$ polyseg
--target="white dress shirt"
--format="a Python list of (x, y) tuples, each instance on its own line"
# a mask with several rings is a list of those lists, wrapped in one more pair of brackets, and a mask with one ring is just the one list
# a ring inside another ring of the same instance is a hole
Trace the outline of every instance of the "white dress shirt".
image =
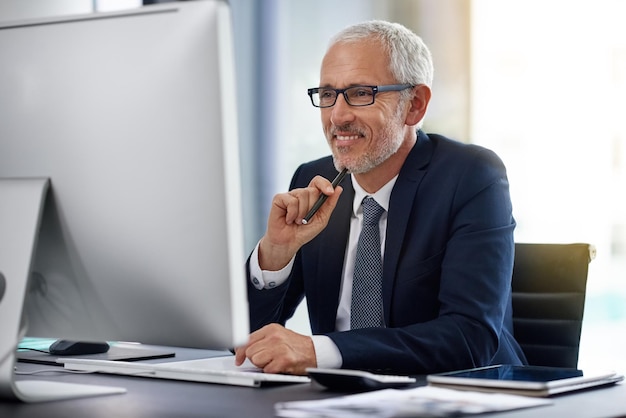
[[(354, 178), (350, 176), (355, 192), (353, 204), (353, 210), (350, 223), (350, 233), (345, 255), (341, 286), (340, 297), (336, 320), (336, 331), (345, 331), (350, 329), (350, 324), (352, 285), (352, 280), (358, 240), (362, 225), (363, 215), (361, 205), (362, 200), (367, 196), (373, 197), (379, 205), (385, 209), (379, 221), (381, 244), (381, 253), (384, 257), (384, 249), (386, 234), (387, 216), (391, 192), (397, 179), (397, 175), (373, 195), (366, 193)], [(282, 269), (278, 271), (261, 270), (258, 261), (258, 243), (250, 258), (250, 275), (253, 285), (260, 290), (264, 289), (268, 290), (278, 286), (287, 280), (293, 266), (294, 258)], [(340, 352), (329, 337), (322, 335), (312, 335), (317, 361), (317, 367), (324, 368), (339, 368), (342, 364), (342, 358)]]

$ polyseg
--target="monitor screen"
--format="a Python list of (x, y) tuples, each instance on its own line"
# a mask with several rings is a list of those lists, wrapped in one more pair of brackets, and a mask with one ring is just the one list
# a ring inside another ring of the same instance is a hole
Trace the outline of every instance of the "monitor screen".
[(50, 186), (44, 201), (39, 234), (24, 302), (23, 321), (28, 336), (77, 340), (134, 341), (151, 344), (222, 349), (243, 343), (248, 335), (248, 311), (245, 284), (239, 161), (230, 9), (225, 1), (208, 0), (154, 5), (128, 11), (0, 24), (0, 179), (48, 178)]

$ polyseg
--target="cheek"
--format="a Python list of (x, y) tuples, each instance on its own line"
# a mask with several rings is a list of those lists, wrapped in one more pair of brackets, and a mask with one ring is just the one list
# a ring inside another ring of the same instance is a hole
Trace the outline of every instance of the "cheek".
[(326, 121), (322, 121), (322, 127), (324, 135), (329, 142), (332, 136), (331, 131), (332, 133), (332, 124)]
[(320, 117), (321, 122), (324, 133), (328, 134), (332, 126), (332, 124), (330, 118), (330, 113), (326, 111), (322, 110)]

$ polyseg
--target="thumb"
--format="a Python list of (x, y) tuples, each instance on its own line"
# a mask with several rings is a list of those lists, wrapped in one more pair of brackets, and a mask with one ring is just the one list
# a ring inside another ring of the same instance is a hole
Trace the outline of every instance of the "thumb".
[(339, 198), (343, 191), (343, 189), (341, 186), (337, 186), (334, 190), (332, 194), (328, 195), (327, 199), (318, 211), (315, 216), (324, 226), (328, 223), (328, 221), (338, 202)]

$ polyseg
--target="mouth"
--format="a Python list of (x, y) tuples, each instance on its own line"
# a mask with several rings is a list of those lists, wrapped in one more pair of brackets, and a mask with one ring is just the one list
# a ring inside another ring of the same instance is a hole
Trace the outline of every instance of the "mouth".
[(354, 147), (364, 142), (367, 137), (365, 128), (363, 129), (355, 123), (356, 124), (350, 124), (336, 125), (332, 124), (329, 128), (329, 144), (339, 151), (343, 153), (352, 151)]
[(334, 129), (332, 133), (337, 146), (347, 146), (352, 145), (356, 141), (363, 139), (365, 136), (363, 133), (356, 129), (346, 129)]
[(356, 134), (346, 135), (340, 135), (338, 134), (334, 136), (337, 141), (352, 141), (356, 140), (360, 138), (360, 135)]

